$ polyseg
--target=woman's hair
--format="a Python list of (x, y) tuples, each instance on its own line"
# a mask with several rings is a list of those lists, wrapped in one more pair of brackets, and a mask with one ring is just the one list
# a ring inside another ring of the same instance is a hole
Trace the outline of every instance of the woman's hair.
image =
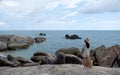
[(89, 48), (90, 46), (89, 42), (85, 41), (86, 47)]

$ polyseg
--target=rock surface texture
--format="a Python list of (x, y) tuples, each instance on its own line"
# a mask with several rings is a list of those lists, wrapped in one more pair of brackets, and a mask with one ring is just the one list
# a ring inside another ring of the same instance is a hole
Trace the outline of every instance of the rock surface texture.
[(120, 68), (115, 68), (99, 67), (93, 66), (93, 67), (89, 69), (85, 69), (83, 66), (83, 65), (68, 64), (66, 65), (43, 65), (28, 67), (19, 67), (15, 68), (5, 67), (0, 67), (0, 75), (120, 75)]

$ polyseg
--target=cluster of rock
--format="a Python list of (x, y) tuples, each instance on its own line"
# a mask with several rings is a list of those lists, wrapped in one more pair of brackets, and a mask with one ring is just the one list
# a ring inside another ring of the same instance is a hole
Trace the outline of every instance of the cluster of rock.
[[(25, 60), (24, 58), (20, 57), (13, 57), (9, 55), (6, 57), (0, 57), (0, 66), (24, 66), (37, 65), (42, 64), (40, 65), (51, 64), (83, 64), (83, 60), (82, 53), (78, 48), (72, 47), (70, 48), (62, 48), (56, 51), (55, 53), (56, 57), (53, 56), (48, 53), (42, 52), (40, 52), (34, 53), (32, 57), (31, 56), (31, 61)], [(93, 61), (93, 65), (97, 66), (112, 67), (120, 67), (120, 46), (118, 45), (113, 46), (106, 48), (103, 44), (102, 46), (90, 51), (90, 57)]]
[(78, 57), (74, 55), (70, 54), (65, 54), (62, 52), (60, 52), (56, 54), (56, 58), (48, 53), (42, 52), (36, 52), (38, 53), (34, 53), (32, 58), (30, 59), (34, 62), (38, 62), (36, 63), (41, 62), (41, 66), (43, 64), (82, 64), (82, 60)]
[(3, 57), (4, 56), (0, 56), (0, 65), (1, 67), (4, 66), (16, 67), (23, 66), (23, 67), (28, 66), (32, 66), (39, 65), (39, 63), (34, 63), (30, 61), (25, 59), (22, 57), (14, 57), (10, 55), (5, 56)]
[(39, 43), (40, 43), (46, 40), (44, 37), (37, 37), (33, 39), (31, 37), (25, 36), (9, 35), (0, 35), (0, 51), (10, 50), (14, 50), (19, 49), (27, 48), (31, 45), (36, 42)]
[(67, 34), (65, 36), (66, 39), (82, 39), (82, 38), (75, 34), (71, 35)]
[(81, 58), (77, 57), (79, 55), (78, 52), (79, 54), (79, 49), (74, 47), (70, 48), (69, 48), (65, 50), (66, 49), (59, 49), (56, 53), (56, 57), (53, 56), (48, 53), (42, 52), (38, 52), (34, 53), (32, 57), (31, 56), (31, 61), (24, 59), (26, 58), (20, 57), (14, 57), (10, 55), (6, 56), (0, 55), (0, 66), (8, 66), (12, 67), (25, 66), (31, 66), (38, 65), (53, 64), (82, 64), (83, 62)]

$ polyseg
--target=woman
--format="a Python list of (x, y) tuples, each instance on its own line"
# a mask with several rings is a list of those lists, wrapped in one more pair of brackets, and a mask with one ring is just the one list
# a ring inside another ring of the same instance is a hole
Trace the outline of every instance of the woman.
[(86, 68), (89, 67), (89, 47), (90, 49), (89, 39), (87, 38), (85, 38), (84, 41), (85, 44), (83, 48), (84, 52), (83, 53), (84, 67)]

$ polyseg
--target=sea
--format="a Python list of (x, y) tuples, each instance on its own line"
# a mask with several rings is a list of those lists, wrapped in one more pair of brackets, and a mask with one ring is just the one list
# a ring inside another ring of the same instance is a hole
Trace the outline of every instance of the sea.
[[(8, 30), (4, 31), (0, 31), (0, 35), (13, 35), (24, 36), (28, 36), (34, 38), (41, 35), (38, 34), (43, 33), (47, 34), (45, 35), (47, 36), (43, 36), (47, 39), (45, 42), (40, 43), (36, 43), (32, 45), (28, 48), (27, 49), (23, 49), (12, 51), (1, 52), (2, 54), (7, 55), (9, 54), (15, 56), (21, 56), (27, 59), (30, 59), (33, 55), (33, 53), (40, 52), (45, 52), (49, 53), (53, 55), (55, 55), (55, 53), (58, 49), (62, 48), (66, 48), (75, 47), (80, 49), (80, 51), (83, 47), (84, 42), (84, 38), (88, 37), (90, 41), (90, 49), (94, 49), (101, 46), (102, 45), (106, 45), (104, 46), (108, 47), (112, 46), (116, 44), (120, 45), (120, 33), (119, 29), (118, 31), (104, 31), (92, 30), (94, 31), (90, 30)], [(79, 39), (73, 40), (65, 39), (65, 35), (67, 34), (72, 35), (72, 34), (76, 34), (80, 36), (83, 39)]]

